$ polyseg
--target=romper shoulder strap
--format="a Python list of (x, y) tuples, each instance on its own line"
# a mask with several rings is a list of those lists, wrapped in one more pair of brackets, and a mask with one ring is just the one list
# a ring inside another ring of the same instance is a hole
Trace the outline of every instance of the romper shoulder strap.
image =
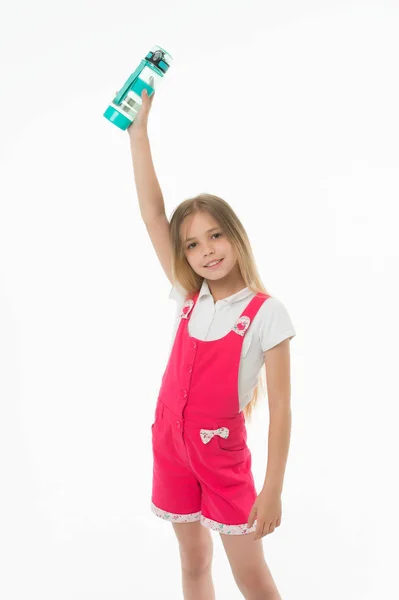
[(180, 314), (180, 318), (183, 318), (188, 319), (191, 312), (198, 298), (200, 291), (201, 290), (197, 290), (197, 291), (188, 294), (184, 303)]
[(250, 301), (242, 312), (240, 316), (236, 321), (232, 329), (234, 331), (239, 335), (244, 336), (247, 330), (257, 313), (260, 308), (267, 299), (271, 297), (270, 295), (260, 292), (258, 292)]

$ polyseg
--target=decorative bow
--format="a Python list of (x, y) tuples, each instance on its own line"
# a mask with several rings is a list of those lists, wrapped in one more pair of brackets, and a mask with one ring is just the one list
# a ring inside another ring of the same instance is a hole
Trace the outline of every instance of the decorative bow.
[(202, 440), (204, 444), (206, 444), (216, 435), (218, 435), (226, 439), (228, 437), (229, 433), (229, 429), (225, 427), (221, 427), (221, 428), (215, 430), (201, 429), (200, 431), (200, 435)]

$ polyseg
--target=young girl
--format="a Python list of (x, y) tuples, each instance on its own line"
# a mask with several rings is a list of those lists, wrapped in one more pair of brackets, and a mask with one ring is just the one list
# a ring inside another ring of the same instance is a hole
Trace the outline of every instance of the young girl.
[[(160, 518), (171, 522), (177, 537), (181, 559), (183, 592), (185, 600), (213, 600), (215, 596), (211, 573), (213, 543), (210, 530), (219, 531), (237, 586), (246, 599), (282, 600), (264, 557), (261, 539), (281, 524), (281, 496), (291, 428), (289, 341), (296, 335), (286, 308), (278, 299), (267, 294), (258, 274), (245, 229), (228, 203), (216, 196), (204, 194), (183, 201), (175, 210), (169, 223), (166, 215), (162, 194), (153, 166), (147, 130), (148, 116), (153, 101), (144, 90), (142, 106), (132, 126), (128, 129), (135, 179), (141, 214), (156, 253), (172, 287), (169, 297), (177, 302), (177, 311), (169, 359), (162, 379), (152, 427), (153, 473), (151, 509)], [(246, 418), (250, 417), (257, 399), (259, 374), (264, 365), (266, 372), (270, 415), (268, 461), (265, 480), (261, 492), (257, 494), (251, 469), (251, 453), (247, 445)]]

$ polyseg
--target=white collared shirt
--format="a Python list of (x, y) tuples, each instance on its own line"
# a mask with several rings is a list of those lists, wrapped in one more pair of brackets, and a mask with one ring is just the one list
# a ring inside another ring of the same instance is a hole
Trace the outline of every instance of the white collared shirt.
[[(292, 339), (296, 334), (287, 310), (281, 301), (272, 296), (263, 303), (251, 324), (244, 337), (238, 379), (240, 410), (251, 400), (260, 370), (264, 363), (264, 352), (268, 350), (287, 338)], [(246, 287), (232, 295), (214, 302), (206, 279), (204, 279), (200, 291), (198, 299), (188, 322), (189, 334), (201, 340), (211, 341), (223, 337), (227, 334), (255, 294)], [(173, 332), (170, 346), (171, 350), (176, 334), (182, 308), (185, 301), (187, 292), (178, 284), (174, 284), (168, 296), (176, 301), (177, 307)]]

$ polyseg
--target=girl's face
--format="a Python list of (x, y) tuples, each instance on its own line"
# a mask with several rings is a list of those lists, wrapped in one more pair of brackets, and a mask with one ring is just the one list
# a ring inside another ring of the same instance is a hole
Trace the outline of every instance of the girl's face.
[[(224, 232), (215, 219), (207, 213), (197, 213), (185, 218), (181, 228), (181, 234), (185, 256), (189, 264), (196, 273), (205, 278), (212, 280), (216, 280), (226, 276), (235, 266), (237, 258), (234, 248), (226, 237)], [(205, 267), (208, 263), (220, 259), (224, 259), (215, 267)]]

